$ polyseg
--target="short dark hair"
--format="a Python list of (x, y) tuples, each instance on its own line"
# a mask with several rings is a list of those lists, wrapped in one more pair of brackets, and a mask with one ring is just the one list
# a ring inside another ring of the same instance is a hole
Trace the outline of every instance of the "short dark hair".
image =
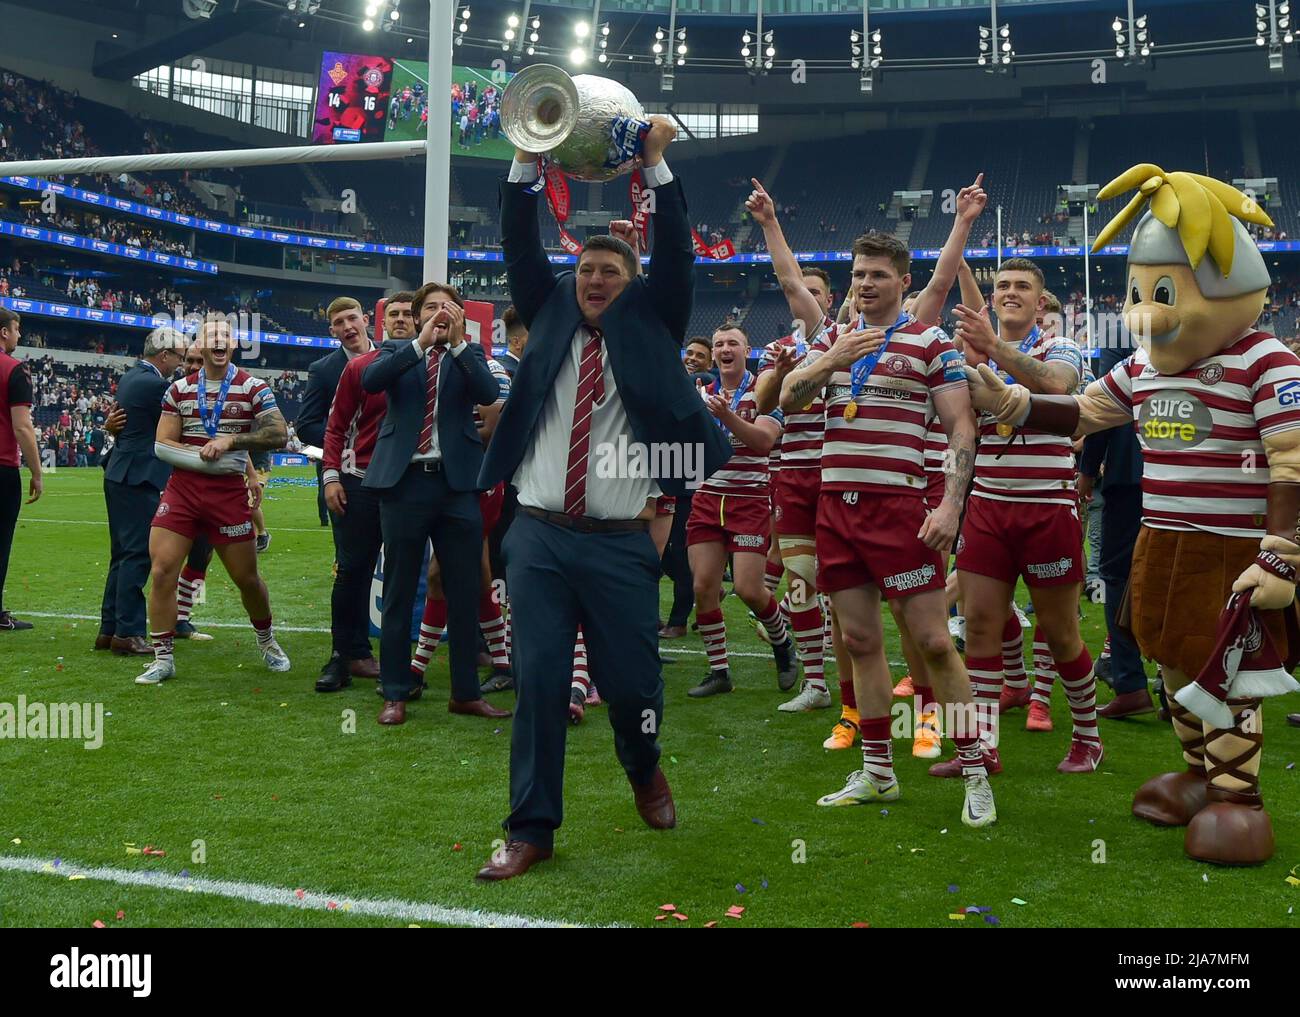
[(398, 291), (385, 296), (385, 309), (389, 304), (408, 303), (413, 303), (414, 299), (414, 293), (410, 291)]
[(1024, 258), (1012, 258), (1003, 261), (997, 271), (999, 275), (1005, 271), (1020, 271), (1028, 273), (1034, 277), (1040, 289), (1045, 288), (1045, 277), (1040, 267), (1030, 259)]
[(803, 266), (801, 269), (801, 276), (813, 276), (818, 278), (826, 285), (827, 292), (831, 292), (832, 286), (830, 276), (824, 269), (814, 266)]
[(464, 304), (463, 300), (456, 289), (449, 284), (436, 282), (428, 282), (417, 289), (412, 296), (412, 313), (418, 319), (423, 305), (433, 293), (446, 293), (454, 303), (463, 308)]
[(10, 309), (4, 308), (0, 308), (0, 329), (6, 329), (12, 325), (16, 324), (20, 325), (21, 321), (20, 315)]
[(697, 335), (690, 338), (685, 345), (688, 347), (691, 345), (698, 344), (705, 346), (711, 351), (712, 342), (709, 338), (701, 335)]
[(623, 260), (629, 279), (635, 278), (638, 270), (638, 261), (635, 251), (624, 241), (609, 234), (599, 234), (591, 236), (584, 242), (579, 255), (579, 263), (581, 259), (581, 254), (593, 250), (609, 251), (618, 254)]
[[(713, 331), (715, 333), (722, 331), (738, 331), (743, 335), (748, 343), (749, 337), (745, 329), (737, 322), (733, 320), (729, 320), (716, 326)], [(710, 340), (710, 346), (712, 345)]]
[(852, 252), (854, 258), (861, 256), (888, 258), (900, 277), (909, 273), (910, 265), (910, 253), (907, 247), (893, 235), (877, 231), (871, 231), (856, 238), (853, 243)]
[(502, 321), (506, 331), (507, 335), (516, 334), (526, 331), (526, 328), (515, 306), (511, 304), (502, 312)]

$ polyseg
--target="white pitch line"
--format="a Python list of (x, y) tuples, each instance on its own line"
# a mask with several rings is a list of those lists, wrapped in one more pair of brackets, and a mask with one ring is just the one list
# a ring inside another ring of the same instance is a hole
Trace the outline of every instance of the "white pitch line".
[[(19, 610), (19, 615), (26, 617), (76, 620), (101, 621), (101, 615), (46, 612)], [(200, 617), (195, 621), (198, 628), (243, 629), (250, 627), (248, 622), (223, 622), (211, 621)], [(279, 632), (286, 632), (331, 635), (331, 629), (320, 627), (305, 627), (281, 625), (277, 623), (274, 628)], [(661, 653), (704, 656), (705, 652), (704, 648), (672, 647), (659, 647)], [(771, 653), (729, 650), (728, 656), (770, 659)]]
[[(323, 894), (304, 890), (300, 899), (298, 890), (250, 882), (178, 876), (156, 871), (81, 866), (64, 861), (55, 869), (50, 860), (26, 856), (0, 857), (0, 870), (49, 875), (64, 879), (76, 875), (117, 884), (205, 894), (260, 904), (321, 911), (335, 910), (351, 914), (479, 928), (584, 928), (590, 926), (520, 915), (421, 903), (394, 898), (375, 899)], [(328, 908), (331, 901), (338, 906), (334, 909)]]

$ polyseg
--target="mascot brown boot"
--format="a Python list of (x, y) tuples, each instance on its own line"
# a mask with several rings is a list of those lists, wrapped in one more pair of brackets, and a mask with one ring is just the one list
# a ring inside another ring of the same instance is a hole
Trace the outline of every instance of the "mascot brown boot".
[(1270, 818), (1263, 808), (1258, 779), (1263, 742), (1261, 699), (1231, 699), (1227, 702), (1233, 713), (1234, 725), (1231, 729), (1215, 729), (1205, 724), (1205, 754), (1209, 777), (1206, 806), (1195, 815), (1186, 831), (1185, 852), (1193, 859), (1221, 865), (1258, 865), (1270, 859), (1274, 852), (1274, 837)]
[(1166, 687), (1170, 693), (1169, 704), (1173, 729), (1181, 744), (1183, 757), (1188, 767), (1185, 771), (1161, 774), (1148, 780), (1134, 795), (1132, 810), (1134, 815), (1155, 825), (1164, 826), (1186, 826), (1207, 803), (1207, 775), (1204, 756), (1205, 737), (1201, 720), (1175, 701), (1171, 696), (1188, 681), (1187, 677), (1179, 671), (1166, 668), (1165, 673)]

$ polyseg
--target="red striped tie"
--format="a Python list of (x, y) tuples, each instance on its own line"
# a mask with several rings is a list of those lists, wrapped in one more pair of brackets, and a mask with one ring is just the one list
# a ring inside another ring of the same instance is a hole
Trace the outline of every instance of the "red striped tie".
[(582, 348), (570, 443), (564, 503), (564, 512), (575, 517), (582, 517), (586, 511), (586, 487), (592, 413), (595, 404), (604, 398), (603, 367), (601, 353), (602, 331), (591, 326), (585, 326), (588, 337)]
[(432, 447), (438, 376), (443, 348), (435, 345), (428, 353), (427, 359), (426, 411), (417, 449), (417, 454), (425, 454), (431, 451)]

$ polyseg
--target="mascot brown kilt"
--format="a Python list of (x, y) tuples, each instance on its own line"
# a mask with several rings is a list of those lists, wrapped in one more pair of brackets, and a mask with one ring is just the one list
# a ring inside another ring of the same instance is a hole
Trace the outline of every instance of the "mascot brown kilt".
[(1077, 436), (1126, 423), (1134, 424), (1143, 452), (1143, 518), (1122, 619), (1126, 617), (1144, 655), (1163, 664), (1173, 722), (1187, 769), (1154, 777), (1135, 792), (1133, 814), (1157, 825), (1186, 826), (1185, 853), (1197, 860), (1226, 865), (1259, 864), (1273, 855), (1273, 831), (1258, 788), (1263, 736), (1261, 699), (1299, 688), (1289, 673), (1300, 658), (1295, 592), (1300, 546), (1300, 359), (1273, 336), (1254, 330), (1271, 280), (1262, 257), (1241, 221), (1271, 226), (1269, 218), (1248, 198), (1221, 181), (1142, 163), (1101, 189), (1102, 200), (1138, 186), (1140, 192), (1097, 238), (1094, 250), (1109, 242), (1150, 202), (1131, 239), (1124, 323), (1141, 348), (1077, 397), (1032, 395), (1020, 385), (1008, 386), (985, 366), (967, 369), (974, 404), (1004, 423)]

